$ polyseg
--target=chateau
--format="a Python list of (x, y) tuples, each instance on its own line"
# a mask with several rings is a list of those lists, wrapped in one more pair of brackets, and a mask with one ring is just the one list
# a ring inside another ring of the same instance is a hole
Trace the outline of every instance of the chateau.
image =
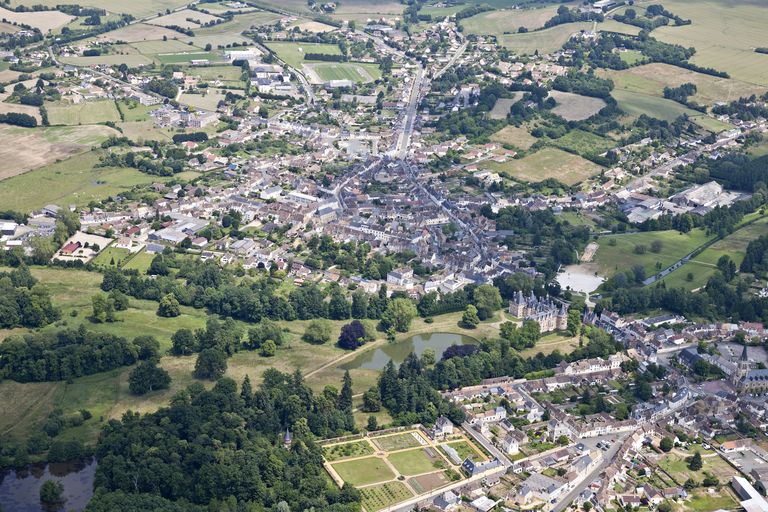
[(564, 303), (559, 305), (550, 298), (539, 299), (531, 292), (530, 296), (525, 297), (521, 291), (518, 292), (514, 300), (510, 301), (509, 309), (509, 313), (518, 318), (525, 320), (536, 320), (540, 325), (540, 329), (542, 333), (558, 330), (567, 330), (568, 311)]

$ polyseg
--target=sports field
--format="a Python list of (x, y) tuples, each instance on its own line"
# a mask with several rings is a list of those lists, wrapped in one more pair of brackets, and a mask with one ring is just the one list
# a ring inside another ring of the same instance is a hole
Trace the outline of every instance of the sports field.
[(765, 93), (768, 88), (732, 79), (720, 78), (684, 69), (679, 67), (661, 63), (652, 63), (619, 71), (613, 70), (606, 70), (600, 71), (601, 76), (612, 79), (616, 89), (634, 93), (663, 97), (663, 87), (676, 87), (686, 83), (693, 83), (697, 88), (697, 93), (689, 98), (693, 101), (702, 104), (711, 105), (717, 102), (727, 101), (742, 97), (746, 97), (753, 94), (758, 95)]
[(317, 80), (309, 80), (317, 83), (321, 83), (333, 80), (349, 80), (356, 83), (367, 83), (375, 80), (381, 77), (381, 73), (378, 65), (367, 63), (332, 63), (320, 63), (304, 64), (303, 68), (311, 76)]
[(510, 50), (519, 54), (523, 54), (532, 55), (537, 51), (541, 54), (551, 53), (559, 50), (568, 39), (574, 34), (584, 30), (591, 30), (593, 24), (589, 23), (570, 23), (557, 26), (544, 30), (519, 34), (508, 34), (499, 36), (498, 40), (500, 44)]
[(269, 42), (265, 44), (268, 48), (276, 53), (278, 57), (289, 65), (295, 68), (300, 69), (307, 53), (312, 53), (332, 55), (341, 55), (341, 51), (338, 45), (319, 43), (293, 42)]
[(556, 15), (558, 6), (551, 5), (530, 9), (517, 9), (489, 11), (461, 20), (461, 25), (464, 29), (464, 33), (483, 35), (498, 35), (514, 33), (522, 26), (530, 30), (535, 30), (543, 27), (544, 23)]
[(344, 462), (340, 462), (332, 464), (333, 468), (344, 481), (356, 486), (366, 485), (394, 479), (395, 475), (385, 461), (378, 457), (373, 456)]
[(577, 121), (587, 119), (597, 113), (606, 106), (606, 102), (599, 98), (590, 97), (566, 92), (556, 91), (552, 90), (549, 94), (557, 102), (557, 106), (551, 111), (569, 121)]
[(202, 51), (202, 49), (176, 39), (170, 39), (166, 40), (153, 40), (134, 42), (130, 46), (136, 49), (138, 53), (148, 56), (160, 54), (179, 53), (186, 53), (198, 51)]
[(663, 2), (665, 8), (682, 17), (691, 19), (693, 24), (680, 27), (659, 27), (652, 35), (661, 41), (696, 48), (697, 52), (690, 61), (696, 64), (728, 72), (732, 78), (754, 84), (768, 86), (768, 73), (767, 56), (754, 52), (754, 48), (766, 45), (766, 26), (768, 26), (768, 11), (765, 2), (753, 0), (671, 0)]
[(113, 100), (100, 100), (100, 101), (84, 102), (78, 104), (64, 103), (65, 102), (47, 105), (48, 117), (51, 125), (79, 125), (103, 123), (109, 121), (116, 122), (120, 122), (120, 116)]
[[(616, 273), (631, 270), (636, 264), (644, 267), (648, 276), (657, 272), (655, 263), (660, 262), (662, 268), (666, 268), (693, 251), (712, 238), (701, 229), (694, 229), (688, 233), (682, 234), (674, 230), (635, 233), (620, 235), (612, 235), (600, 238), (599, 247), (595, 255), (594, 260), (599, 270), (600, 275), (608, 276)], [(662, 246), (659, 252), (655, 253), (651, 251), (651, 246), (654, 241), (660, 241)], [(636, 250), (637, 246), (645, 247), (645, 252)]]
[(182, 53), (173, 53), (157, 54), (156, 57), (162, 64), (185, 64), (190, 62), (193, 60), (207, 60), (210, 62), (214, 62), (222, 60), (222, 58), (216, 54), (209, 52), (186, 52)]
[(492, 170), (520, 180), (532, 182), (539, 182), (549, 178), (553, 178), (567, 185), (572, 185), (580, 182), (600, 172), (603, 168), (579, 156), (568, 153), (560, 149), (550, 147), (546, 147), (521, 159), (514, 159), (503, 163), (491, 162), (482, 162), (479, 167)]

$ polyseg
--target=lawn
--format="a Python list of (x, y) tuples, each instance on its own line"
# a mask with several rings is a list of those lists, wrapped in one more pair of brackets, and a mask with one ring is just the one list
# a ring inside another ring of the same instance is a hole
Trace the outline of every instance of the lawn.
[(324, 457), (331, 462), (349, 458), (358, 457), (366, 455), (371, 455), (375, 452), (369, 441), (363, 440), (324, 447)]
[(182, 93), (179, 98), (179, 102), (186, 105), (192, 106), (199, 109), (214, 111), (217, 109), (218, 103), (224, 99), (225, 95), (213, 89), (209, 89), (203, 94)]
[(381, 458), (375, 457), (369, 457), (350, 461), (331, 464), (334, 469), (344, 482), (357, 486), (376, 483), (394, 479), (395, 475), (389, 467)]
[(522, 26), (530, 30), (534, 30), (542, 28), (546, 22), (557, 14), (557, 6), (546, 6), (537, 8), (488, 11), (462, 20), (461, 24), (465, 33), (483, 35), (498, 35), (514, 33)]
[(536, 50), (541, 54), (546, 54), (554, 52), (560, 49), (569, 38), (574, 34), (584, 30), (591, 30), (593, 23), (568, 23), (539, 31), (517, 34), (509, 34), (498, 36), (499, 43), (511, 51), (521, 54), (533, 55)]
[[(387, 458), (391, 464), (395, 467), (400, 474), (406, 476), (412, 476), (433, 471), (437, 469), (434, 465), (433, 459), (427, 455), (424, 448), (418, 448), (413, 450), (403, 451), (389, 454)], [(439, 457), (436, 461), (443, 461)]]
[(412, 497), (413, 493), (401, 482), (389, 482), (365, 488), (360, 490), (362, 497), (362, 505), (367, 512), (375, 512), (406, 500)]
[(738, 503), (734, 498), (727, 488), (723, 488), (718, 492), (711, 494), (703, 490), (694, 491), (689, 499), (684, 502), (685, 509), (694, 512), (712, 512), (720, 510), (734, 510), (738, 508)]
[(754, 95), (762, 95), (768, 88), (736, 80), (716, 77), (684, 69), (679, 67), (661, 63), (652, 63), (619, 71), (615, 70), (605, 70), (600, 73), (613, 81), (616, 89), (661, 97), (665, 87), (677, 87), (685, 83), (694, 83), (697, 88), (697, 93), (689, 98), (693, 101), (702, 104), (711, 105), (717, 102)]
[(97, 266), (109, 268), (110, 267), (115, 267), (120, 268), (126, 261), (130, 259), (131, 253), (126, 249), (112, 247), (108, 247), (104, 249), (93, 259), (92, 263)]
[(46, 105), (48, 113), (49, 121), (51, 125), (70, 125), (93, 124), (104, 123), (109, 121), (114, 122), (119, 122), (121, 118), (113, 100), (101, 100), (100, 101), (86, 102), (77, 104), (63, 103), (58, 103)]
[(156, 54), (155, 57), (163, 64), (185, 64), (190, 62), (193, 60), (207, 60), (210, 62), (214, 62), (222, 60), (220, 56), (211, 52), (187, 52), (183, 53), (174, 53)]
[[(599, 239), (599, 247), (594, 258), (601, 275), (611, 275), (619, 271), (626, 271), (637, 265), (643, 266), (649, 276), (656, 272), (656, 262), (661, 262), (661, 267), (666, 268), (681, 258), (689, 254), (712, 238), (702, 229), (695, 229), (688, 233), (682, 234), (674, 230), (635, 233), (620, 235), (610, 235)], [(658, 253), (651, 252), (651, 244), (655, 241), (660, 241), (663, 245)], [(644, 246), (646, 250), (643, 254), (637, 254), (635, 246)]]
[(539, 182), (549, 178), (553, 178), (567, 185), (572, 185), (580, 182), (600, 172), (603, 168), (592, 162), (580, 157), (552, 147), (546, 147), (521, 159), (514, 159), (503, 163), (491, 162), (487, 161), (480, 164), (480, 167), (492, 170), (516, 179), (532, 182)]
[(768, 72), (767, 57), (753, 51), (755, 47), (765, 46), (765, 28), (768, 24), (768, 11), (765, 7), (765, 2), (748, 0), (730, 0), (726, 2), (715, 0), (670, 0), (664, 2), (664, 7), (679, 16), (692, 20), (692, 24), (680, 27), (666, 26), (653, 31), (653, 36), (661, 41), (696, 48), (696, 53), (691, 59), (691, 63), (728, 72), (732, 78), (754, 84), (768, 86)]
[(557, 333), (551, 333), (541, 337), (534, 347), (528, 348), (521, 351), (520, 354), (523, 357), (533, 357), (540, 352), (547, 355), (557, 350), (562, 354), (568, 354), (579, 347), (579, 340), (578, 336), (574, 337)]
[[(99, 160), (97, 152), (87, 152), (2, 181), (0, 185), (0, 203), (3, 207), (19, 211), (27, 212), (50, 203), (62, 205), (74, 204), (81, 207), (87, 206), (89, 202), (101, 200), (127, 190), (139, 184), (148, 184), (158, 181), (167, 181), (168, 178), (161, 178), (143, 173), (133, 168), (93, 168)], [(18, 150), (17, 155), (24, 154)]]
[(382, 450), (388, 452), (422, 446), (415, 436), (419, 436), (418, 432), (414, 431), (407, 432), (390, 435), (373, 437), (371, 441)]
[(367, 83), (375, 80), (381, 77), (381, 73), (378, 65), (367, 63), (349, 63), (324, 63), (304, 64), (304, 68), (310, 69), (312, 74), (316, 75), (320, 83), (326, 82), (332, 80), (350, 80), (356, 83)]
[(524, 127), (516, 127), (509, 124), (489, 137), (492, 141), (513, 146), (519, 149), (525, 150), (531, 147), (538, 139), (530, 134), (530, 132)]
[(549, 144), (568, 151), (577, 153), (586, 156), (591, 154), (598, 155), (604, 153), (613, 148), (617, 145), (615, 141), (578, 129), (570, 131), (563, 136), (557, 139), (548, 139)]
[(130, 45), (140, 53), (149, 56), (158, 54), (177, 53), (181, 53), (199, 50), (202, 51), (201, 49), (190, 45), (177, 39), (169, 39), (165, 40), (151, 40), (134, 42)]
[(456, 441), (447, 443), (447, 445), (456, 450), (462, 460), (466, 459), (467, 457), (471, 457), (475, 461), (480, 461), (487, 460), (487, 457), (480, 452), (471, 444), (465, 440), (460, 441)]
[(338, 45), (332, 44), (298, 42), (269, 42), (264, 44), (272, 51), (276, 53), (279, 58), (290, 66), (300, 69), (307, 53), (311, 53), (331, 55), (341, 55), (341, 51)]
[(627, 50), (625, 51), (621, 51), (619, 55), (622, 61), (626, 63), (631, 66), (635, 65), (645, 60), (645, 58), (640, 51), (634, 50)]
[(130, 269), (137, 270), (141, 274), (145, 274), (155, 256), (143, 250), (136, 254), (126, 263), (123, 266), (124, 269)]
[(659, 467), (663, 469), (675, 479), (680, 486), (690, 478), (699, 481), (702, 479), (705, 472), (711, 473), (724, 483), (730, 482), (732, 476), (740, 473), (718, 455), (711, 451), (702, 451), (703, 468), (699, 471), (693, 471), (688, 468), (688, 464), (685, 459), (694, 454), (696, 450), (687, 451), (685, 456), (678, 454), (677, 450), (664, 455), (658, 462)]

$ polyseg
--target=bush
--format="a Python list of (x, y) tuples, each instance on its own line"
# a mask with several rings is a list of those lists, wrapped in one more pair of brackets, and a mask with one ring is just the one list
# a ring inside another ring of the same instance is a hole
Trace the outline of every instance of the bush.
[(63, 484), (57, 481), (51, 480), (46, 480), (40, 488), (40, 501), (45, 505), (55, 505), (63, 502), (62, 496), (64, 489)]

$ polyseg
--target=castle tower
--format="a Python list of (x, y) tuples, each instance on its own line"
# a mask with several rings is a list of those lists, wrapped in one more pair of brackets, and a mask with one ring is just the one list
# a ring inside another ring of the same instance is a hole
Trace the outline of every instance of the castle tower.
[(518, 318), (523, 318), (525, 315), (526, 301), (521, 290), (517, 292), (514, 300), (510, 302), (510, 306), (509, 310), (511, 314)]

